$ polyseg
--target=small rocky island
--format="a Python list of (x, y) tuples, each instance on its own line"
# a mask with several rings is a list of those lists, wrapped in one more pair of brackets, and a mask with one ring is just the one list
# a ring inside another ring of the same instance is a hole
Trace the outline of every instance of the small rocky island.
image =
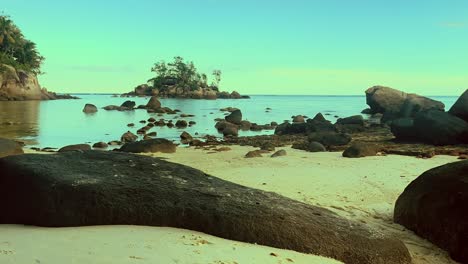
[(69, 95), (59, 95), (53, 92), (50, 92), (40, 86), (37, 78), (37, 74), (41, 74), (40, 68), (44, 58), (37, 50), (35, 43), (25, 38), (20, 30), (8, 16), (0, 16), (0, 24), (1, 30), (0, 39), (0, 101), (44, 100), (65, 99), (72, 99), (76, 98)]
[(221, 70), (214, 70), (212, 74), (213, 78), (211, 84), (208, 84), (208, 76), (204, 73), (199, 73), (196, 68), (193, 62), (185, 62), (182, 57), (175, 57), (173, 62), (167, 64), (163, 61), (154, 64), (151, 70), (156, 76), (148, 80), (146, 84), (142, 84), (138, 86), (131, 92), (121, 95), (124, 96), (157, 96), (161, 98), (176, 98), (199, 99), (247, 99), (250, 97), (240, 95), (237, 91), (229, 92), (219, 90), (219, 86), (221, 79)]

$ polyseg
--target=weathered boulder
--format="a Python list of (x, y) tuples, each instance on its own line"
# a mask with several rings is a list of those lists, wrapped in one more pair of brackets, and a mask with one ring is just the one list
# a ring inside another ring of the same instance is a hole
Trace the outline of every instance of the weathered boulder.
[(12, 155), (17, 155), (22, 154), (24, 153), (21, 145), (18, 143), (12, 140), (3, 138), (0, 138), (0, 158)]
[(180, 138), (181, 139), (181, 143), (185, 144), (189, 144), (193, 139), (193, 137), (187, 132), (185, 131), (181, 133)]
[(98, 111), (97, 107), (95, 105), (91, 104), (86, 104), (83, 109), (83, 112), (86, 113), (94, 113)]
[(364, 123), (364, 119), (362, 115), (355, 115), (353, 116), (352, 116), (344, 118), (339, 118), (336, 123), (342, 125), (351, 125), (351, 124), (364, 126), (365, 122)]
[(134, 134), (129, 131), (128, 131), (121, 136), (121, 141), (122, 143), (135, 142), (138, 138), (138, 136)]
[(240, 125), (242, 120), (242, 114), (241, 110), (236, 110), (232, 112), (227, 116), (225, 118), (226, 121), (237, 125)]
[(328, 132), (316, 132), (314, 133), (310, 133), (308, 136), (308, 141), (311, 142), (318, 142), (327, 147), (332, 146), (338, 146), (347, 145), (351, 140), (352, 139), (350, 135), (344, 133)]
[(435, 110), (429, 110), (417, 114), (414, 120), (414, 126), (417, 133), (417, 137), (424, 142), (436, 145), (444, 145), (468, 143), (468, 123), (462, 119), (441, 111)]
[(376, 156), (379, 151), (379, 147), (370, 143), (369, 143), (358, 142), (354, 143), (343, 152), (342, 155), (344, 157), (353, 158), (357, 158), (371, 156)]
[(308, 142), (310, 141), (305, 141), (307, 142), (297, 142), (292, 145), (292, 148), (297, 149), (304, 150), (310, 152), (323, 152), (327, 151), (325, 147), (321, 143), (314, 141)]
[(28, 73), (24, 71), (15, 69), (14, 67), (0, 63), (0, 101), (5, 100), (36, 100), (49, 99), (47, 92), (43, 93), (37, 79), (37, 76), (31, 73)]
[(229, 125), (227, 126), (222, 130), (223, 136), (233, 136), (237, 137), (238, 135), (238, 128), (237, 126)]
[(175, 124), (176, 127), (179, 128), (186, 128), (188, 125), (187, 121), (183, 120), (177, 120)]
[(316, 132), (336, 132), (336, 127), (329, 121), (324, 119), (320, 114), (312, 119), (308, 119), (306, 123), (294, 123), (292, 124), (285, 122), (279, 125), (275, 129), (275, 135), (301, 134), (306, 134)]
[(120, 107), (116, 105), (109, 105), (102, 108), (105, 110), (108, 111), (118, 110)]
[(271, 157), (274, 158), (284, 156), (288, 155), (287, 154), (286, 150), (282, 149), (280, 150), (279, 150), (272, 154)]
[(408, 94), (392, 88), (381, 86), (375, 86), (366, 90), (366, 103), (370, 106), (372, 113), (387, 113), (388, 118), (394, 115), (393, 119), (400, 117), (409, 117), (414, 116), (417, 112), (432, 109), (444, 110), (445, 107), (443, 103), (432, 99), (415, 94)]
[(154, 96), (153, 97), (152, 96), (146, 105), (146, 108), (153, 109), (157, 109), (161, 108), (161, 104), (159, 100), (158, 101), (158, 97)]
[(298, 116), (294, 116), (292, 122), (295, 123), (304, 123), (305, 121), (305, 120), (304, 116), (300, 115), (296, 115)]
[(345, 219), (326, 209), (296, 201), (276, 194), (242, 186), (208, 175), (196, 169), (154, 158), (123, 153), (95, 151), (87, 151), (82, 153), (63, 153), (52, 155), (27, 154), (0, 159), (0, 201), (7, 201), (0, 211), (0, 223), (33, 225), (53, 227), (99, 225), (132, 225), (165, 226), (194, 230), (224, 238), (331, 257), (352, 264), (411, 264), (411, 257), (402, 242), (356, 222)]
[(150, 139), (146, 140), (127, 143), (122, 146), (118, 151), (133, 153), (154, 153), (158, 152), (167, 153), (176, 153), (176, 146), (173, 142), (166, 139), (160, 138), (155, 139)]
[(250, 152), (246, 153), (244, 157), (247, 158), (251, 158), (262, 157), (262, 154), (266, 152), (265, 151), (259, 150), (255, 150), (251, 151), (248, 151)]
[(135, 107), (136, 103), (133, 101), (128, 100), (126, 101), (123, 103), (122, 103), (121, 107), (127, 108), (129, 109), (133, 109)]
[(462, 119), (468, 122), (468, 88), (458, 99), (449, 111), (449, 113)]
[(250, 130), (251, 126), (251, 122), (244, 120), (240, 122), (240, 129), (243, 130)]
[(103, 149), (108, 148), (108, 144), (104, 142), (98, 142), (92, 145), (94, 146), (91, 147), (95, 148), (98, 148)]
[(71, 145), (65, 146), (59, 149), (58, 152), (62, 152), (77, 151), (84, 151), (91, 150), (91, 146), (87, 144), (73, 144), (75, 145)]
[(236, 91), (234, 91), (230, 94), (230, 98), (235, 99), (241, 99), (241, 95)]
[(468, 263), (468, 252), (467, 248), (468, 242), (468, 161), (460, 161), (435, 168), (425, 172), (407, 186), (396, 202), (394, 213), (394, 221), (413, 231), (420, 236), (429, 240), (440, 247), (448, 251), (453, 259), (462, 263)]

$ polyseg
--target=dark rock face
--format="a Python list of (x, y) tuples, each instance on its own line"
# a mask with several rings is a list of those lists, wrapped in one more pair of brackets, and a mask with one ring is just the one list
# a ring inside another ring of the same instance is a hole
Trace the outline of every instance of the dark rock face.
[(366, 101), (371, 109), (371, 113), (386, 113), (387, 115), (384, 120), (389, 120), (404, 117), (413, 117), (417, 112), (433, 109), (444, 111), (445, 107), (443, 103), (432, 99), (414, 94), (408, 94), (398, 90), (387, 87), (379, 86), (375, 86), (366, 90)]
[(88, 151), (50, 155), (21, 155), (0, 159), (0, 200), (7, 201), (0, 212), (0, 223), (37, 225), (51, 227), (101, 225), (129, 225), (167, 226), (195, 230), (225, 238), (326, 256), (353, 264), (411, 264), (410, 256), (403, 242), (370, 229), (359, 223), (347, 220), (326, 209), (306, 204), (272, 193), (246, 187), (222, 180), (189, 167), (149, 157), (113, 152)]
[(86, 113), (94, 113), (98, 111), (97, 107), (95, 105), (91, 104), (86, 104), (84, 107), (83, 112)]
[(136, 153), (154, 153), (158, 152), (167, 153), (176, 153), (176, 146), (173, 142), (166, 139), (160, 138), (156, 139), (150, 139), (146, 140), (127, 143), (122, 146), (119, 150), (123, 152)]
[(353, 158), (357, 158), (370, 156), (374, 156), (378, 153), (379, 149), (378, 147), (372, 144), (359, 142), (361, 143), (355, 143), (353, 144), (343, 152), (342, 156), (344, 157)]
[(318, 142), (325, 146), (338, 146), (347, 145), (351, 140), (352, 139), (350, 135), (344, 133), (328, 132), (320, 132), (316, 133), (313, 133), (309, 134), (308, 138), (309, 142)]
[(445, 112), (434, 110), (431, 110), (418, 113), (414, 120), (414, 126), (417, 132), (418, 138), (424, 142), (436, 145), (446, 145), (455, 144), (468, 143), (468, 123), (461, 119)]
[(63, 147), (58, 150), (58, 152), (62, 152), (77, 151), (84, 151), (91, 150), (91, 146), (87, 144), (76, 144), (74, 145), (70, 145)]
[(225, 118), (226, 121), (237, 125), (240, 125), (242, 120), (242, 115), (241, 110), (236, 110), (232, 112), (227, 116)]
[(130, 100), (126, 101), (120, 106), (123, 107), (130, 109), (133, 109), (135, 107), (136, 103), (133, 101), (128, 101)]
[(391, 125), (391, 131), (392, 133), (397, 139), (405, 141), (417, 140), (418, 134), (414, 126), (414, 120), (411, 118), (401, 118), (393, 121)]
[(468, 122), (468, 88), (459, 98), (449, 111), (449, 113), (462, 119)]
[(465, 121), (448, 113), (436, 110), (420, 111), (414, 119), (408, 118), (402, 118), (394, 120), (391, 125), (391, 130), (394, 136), (399, 140), (421, 142), (437, 145), (447, 145), (468, 143), (468, 123)]
[(0, 158), (12, 155), (17, 155), (22, 154), (24, 153), (22, 148), (21, 145), (16, 142), (15, 141), (3, 138), (0, 138)]
[(138, 138), (138, 136), (134, 134), (129, 131), (125, 133), (121, 136), (121, 141), (122, 143), (135, 142)]
[(462, 263), (468, 263), (468, 252), (467, 248), (468, 242), (468, 161), (461, 161), (434, 168), (424, 173), (408, 185), (396, 202), (394, 213), (394, 221), (404, 226), (413, 231), (420, 236), (429, 240), (440, 247), (448, 251), (453, 259)]

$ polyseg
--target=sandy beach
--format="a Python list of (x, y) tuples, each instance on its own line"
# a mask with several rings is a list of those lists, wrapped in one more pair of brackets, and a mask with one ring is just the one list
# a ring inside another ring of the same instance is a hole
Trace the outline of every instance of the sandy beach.
[[(403, 240), (412, 255), (414, 264), (439, 263), (457, 263), (450, 259), (447, 253), (403, 227), (392, 222), (393, 206), (398, 196), (411, 181), (428, 169), (448, 163), (456, 161), (456, 157), (446, 156), (438, 156), (428, 159), (391, 155), (351, 159), (343, 158), (339, 152), (310, 153), (285, 147), (288, 155), (283, 157), (271, 158), (266, 154), (260, 158), (244, 158), (245, 153), (255, 148), (236, 146), (232, 146), (230, 151), (219, 152), (179, 147), (176, 154), (148, 154), (193, 167), (226, 180), (247, 186), (277, 193), (307, 203), (327, 208), (343, 216), (369, 225), (385, 233), (392, 234)], [(11, 263), (72, 263), (179, 263), (292, 263), (339, 263), (332, 260), (305, 254), (227, 240), (188, 230), (158, 227), (114, 226), (53, 229), (13, 225), (1, 225), (0, 230), (0, 263)]]

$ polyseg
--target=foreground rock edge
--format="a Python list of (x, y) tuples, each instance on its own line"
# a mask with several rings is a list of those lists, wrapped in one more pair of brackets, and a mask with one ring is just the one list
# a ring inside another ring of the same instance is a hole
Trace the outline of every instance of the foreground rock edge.
[(199, 231), (225, 238), (327, 256), (349, 263), (410, 263), (411, 259), (403, 242), (371, 230), (361, 224), (350, 222), (325, 209), (309, 205), (272, 193), (249, 188), (219, 179), (189, 167), (157, 159), (130, 154), (94, 151), (80, 152), (69, 152), (52, 155), (27, 154), (0, 159), (0, 168), (4, 173), (0, 177), (0, 198), (8, 202), (0, 213), (0, 223), (13, 223), (46, 226), (69, 226), (123, 224), (178, 227)]

